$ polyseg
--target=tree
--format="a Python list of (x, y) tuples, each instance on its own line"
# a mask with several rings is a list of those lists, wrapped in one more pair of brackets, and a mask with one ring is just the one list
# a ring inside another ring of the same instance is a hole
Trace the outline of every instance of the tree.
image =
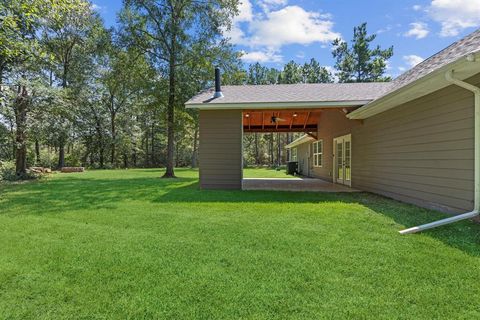
[[(38, 64), (44, 57), (44, 51), (38, 39), (38, 35), (45, 27), (44, 22), (57, 17), (60, 9), (69, 7), (64, 3), (57, 3), (53, 1), (45, 0), (28, 1), (24, 0), (7, 0), (0, 4), (0, 13), (2, 18), (0, 22), (0, 97), (8, 107), (1, 108), (4, 113), (10, 111), (14, 115), (15, 133), (15, 144), (16, 174), (20, 178), (25, 176), (27, 165), (27, 138), (28, 114), (31, 109), (31, 89), (27, 87), (33, 77), (32, 72), (38, 72)], [(8, 80), (4, 81), (6, 72), (11, 72)], [(8, 86), (9, 90), (2, 90), (5, 82)]]
[(231, 23), (231, 18), (236, 14), (238, 1), (226, 0), (201, 0), (197, 1), (185, 0), (125, 0), (121, 19), (124, 25), (124, 29), (131, 40), (132, 45), (144, 50), (152, 65), (156, 67), (159, 75), (166, 74), (168, 79), (167, 128), (167, 158), (166, 171), (164, 177), (175, 177), (174, 172), (175, 106), (177, 102), (178, 81), (177, 74), (179, 69), (190, 61), (199, 57), (211, 55), (215, 48), (221, 46), (226, 42), (222, 40), (222, 29), (229, 28)]
[(279, 77), (279, 83), (284, 84), (291, 84), (302, 83), (302, 67), (292, 60), (285, 65), (284, 68)]
[(305, 63), (302, 68), (302, 77), (304, 83), (329, 83), (333, 82), (333, 78), (331, 73), (324, 67), (321, 66), (318, 61), (312, 58), (309, 63)]
[(274, 68), (268, 68), (264, 66), (257, 62), (258, 63), (252, 64), (248, 67), (247, 79), (247, 84), (256, 85), (261, 85), (274, 84), (278, 83), (278, 79), (281, 72)]
[[(75, 77), (74, 73), (80, 73), (85, 69), (83, 64), (85, 54), (88, 54), (87, 38), (93, 34), (96, 28), (100, 26), (100, 21), (97, 15), (92, 11), (90, 2), (83, 0), (69, 0), (69, 6), (59, 8), (59, 13), (46, 21), (47, 27), (43, 35), (43, 41), (49, 53), (52, 57), (52, 65), (53, 73), (59, 81), (59, 85), (65, 89), (70, 87)], [(68, 129), (72, 126), (64, 125), (57, 128), (65, 130), (56, 132), (58, 146), (59, 150), (58, 161), (58, 167), (61, 168), (65, 165), (65, 146), (68, 142), (69, 134)], [(67, 122), (70, 118), (64, 118)]]
[(354, 33), (351, 47), (343, 40), (339, 39), (333, 40), (333, 56), (336, 60), (335, 67), (338, 73), (339, 82), (363, 82), (388, 81), (392, 80), (389, 76), (385, 76), (385, 72), (387, 67), (387, 61), (393, 56), (393, 45), (387, 49), (383, 49), (378, 45), (372, 49), (370, 47), (371, 43), (376, 39), (376, 34), (367, 35), (367, 24), (364, 23), (359, 26), (354, 28)]
[(109, 116), (111, 138), (110, 159), (112, 166), (117, 167), (116, 151), (119, 140), (117, 134), (117, 119), (119, 114), (131, 110), (136, 96), (142, 94), (142, 90), (145, 79), (150, 73), (149, 67), (143, 58), (143, 56), (134, 50), (124, 50), (114, 45), (111, 45), (104, 67), (106, 71), (102, 76), (100, 80), (105, 90), (103, 100), (103, 104), (107, 109)]

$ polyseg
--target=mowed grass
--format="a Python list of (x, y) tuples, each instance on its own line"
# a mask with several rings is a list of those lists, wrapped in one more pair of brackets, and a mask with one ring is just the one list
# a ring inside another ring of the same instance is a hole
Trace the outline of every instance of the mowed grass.
[(469, 222), (463, 222), (421, 234), (402, 236), (396, 232), (401, 228), (436, 219), (445, 215), (364, 193), (332, 194), (249, 191), (202, 191), (198, 189), (197, 171), (177, 170), (178, 180), (160, 179), (161, 170), (119, 170), (114, 171), (92, 171), (80, 174), (57, 174), (44, 181), (0, 186), (0, 319), (319, 319), (324, 318), (349, 319), (478, 319), (480, 315), (480, 226)]
[(277, 170), (273, 168), (259, 167), (253, 167), (251, 168), (244, 168), (243, 170), (243, 174), (244, 178), (287, 178), (285, 179), (291, 178), (295, 178), (295, 177), (291, 175), (287, 175), (285, 169), (281, 169)]

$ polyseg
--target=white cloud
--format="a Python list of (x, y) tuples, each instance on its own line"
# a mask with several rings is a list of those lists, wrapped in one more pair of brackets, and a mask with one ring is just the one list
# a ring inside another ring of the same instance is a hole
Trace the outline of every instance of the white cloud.
[(288, 2), (288, 0), (260, 0), (259, 2), (259, 6), (266, 12), (268, 12), (272, 10), (281, 6), (286, 6)]
[(296, 55), (296, 57), (300, 59), (304, 59), (305, 57), (305, 52), (303, 51), (299, 51)]
[(254, 46), (265, 46), (275, 48), (279, 48), (285, 45), (294, 44), (301, 44), (305, 45), (317, 42), (324, 43), (330, 42), (337, 38), (341, 37), (341, 35), (333, 31), (333, 22), (330, 16), (316, 12), (309, 12), (298, 6), (288, 6), (276, 11), (268, 12), (263, 19), (255, 19), (250, 23), (249, 30), (251, 36), (249, 39), (249, 45)]
[(426, 10), (431, 18), (441, 24), (441, 28), (440, 35), (445, 37), (448, 36), (456, 36), (463, 30), (467, 28), (480, 26), (480, 0), (432, 0), (430, 5)]
[(413, 5), (412, 8), (414, 11), (420, 11), (422, 8), (422, 6), (420, 5)]
[(281, 62), (283, 58), (283, 57), (274, 51), (270, 51), (266, 50), (268, 51), (257, 51), (247, 52), (243, 51), (241, 59), (245, 62), (250, 63), (261, 62), (259, 63), (274, 62)]
[(253, 17), (252, 5), (250, 1), (248, 0), (241, 0), (238, 7), (239, 13), (234, 19), (234, 22), (252, 21)]
[(421, 57), (417, 55), (405, 55), (407, 56), (403, 56), (403, 60), (407, 63), (407, 65), (411, 68), (422, 62), (424, 59)]
[(102, 11), (102, 10), (106, 8), (104, 7), (103, 7), (97, 4), (93, 3), (91, 3), (91, 10), (98, 11)]
[(232, 22), (232, 26), (230, 30), (224, 32), (226, 37), (230, 38), (231, 42), (237, 44), (241, 44), (244, 40), (245, 35), (241, 28), (241, 23), (249, 22), (253, 20), (253, 14), (252, 5), (250, 0), (240, 0), (238, 8), (238, 14), (234, 17)]
[(429, 33), (428, 27), (426, 23), (420, 22), (415, 22), (410, 24), (410, 28), (404, 35), (407, 37), (414, 37), (417, 39), (421, 39), (426, 37)]
[(313, 43), (328, 44), (335, 39), (341, 37), (341, 35), (333, 31), (333, 22), (330, 15), (317, 12), (307, 11), (301, 7), (297, 6), (287, 6), (287, 0), (262, 0), (257, 3), (265, 10), (255, 13), (252, 4), (249, 0), (241, 0), (239, 8), (239, 13), (233, 20), (233, 24), (231, 30), (225, 32), (225, 36), (230, 38), (231, 43), (251, 48), (244, 55), (242, 59), (246, 61), (276, 62), (280, 62), (282, 58), (280, 53), (283, 46), (294, 44), (308, 45)]

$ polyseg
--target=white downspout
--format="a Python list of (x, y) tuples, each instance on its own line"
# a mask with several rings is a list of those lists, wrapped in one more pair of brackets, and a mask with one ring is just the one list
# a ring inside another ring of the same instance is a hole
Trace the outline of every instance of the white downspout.
[(407, 234), (414, 233), (459, 221), (472, 218), (479, 215), (480, 195), (480, 88), (455, 78), (453, 69), (445, 74), (446, 79), (451, 83), (470, 91), (474, 93), (474, 206), (473, 211), (433, 222), (399, 231), (402, 234)]

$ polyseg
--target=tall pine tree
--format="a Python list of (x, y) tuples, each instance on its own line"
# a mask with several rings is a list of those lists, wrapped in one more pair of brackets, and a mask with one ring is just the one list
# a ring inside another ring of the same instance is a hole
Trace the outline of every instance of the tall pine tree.
[(340, 82), (368, 82), (391, 81), (391, 77), (384, 75), (387, 67), (387, 61), (393, 56), (393, 46), (383, 50), (378, 44), (372, 50), (371, 45), (376, 38), (375, 34), (367, 35), (367, 24), (364, 23), (359, 26), (354, 28), (354, 34), (350, 46), (344, 41), (340, 39), (333, 40), (333, 56), (336, 60), (335, 67), (338, 71), (337, 75)]

